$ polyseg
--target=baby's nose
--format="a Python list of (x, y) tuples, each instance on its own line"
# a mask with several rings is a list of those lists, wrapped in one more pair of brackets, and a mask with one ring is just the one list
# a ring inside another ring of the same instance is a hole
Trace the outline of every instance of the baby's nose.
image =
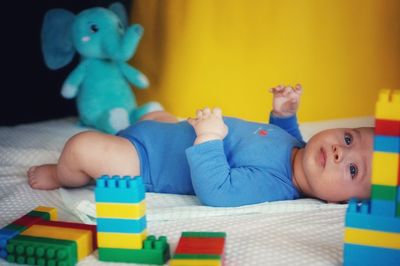
[(332, 149), (333, 153), (334, 162), (338, 163), (342, 160), (343, 156), (343, 148), (339, 145), (332, 145)]

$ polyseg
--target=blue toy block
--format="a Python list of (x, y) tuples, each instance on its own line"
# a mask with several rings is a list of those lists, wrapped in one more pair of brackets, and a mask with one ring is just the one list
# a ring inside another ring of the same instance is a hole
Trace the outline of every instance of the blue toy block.
[(0, 258), (6, 258), (8, 254), (6, 247), (10, 239), (14, 238), (15, 236), (19, 235), (20, 232), (17, 230), (11, 230), (3, 228), (4, 229), (0, 229)]
[(345, 226), (348, 227), (363, 229), (370, 230), (390, 232), (396, 233), (400, 233), (400, 217), (378, 216), (368, 214), (360, 213), (347, 213), (345, 220)]
[(386, 216), (395, 217), (396, 215), (396, 201), (383, 200), (377, 199), (372, 199), (371, 202), (371, 214), (373, 215), (382, 216)]
[(106, 218), (97, 218), (97, 231), (99, 232), (103, 232), (126, 233), (139, 233), (143, 232), (146, 228), (147, 227), (146, 216), (141, 217), (143, 218), (136, 220), (132, 219), (128, 219)]
[(114, 176), (110, 177), (106, 175), (103, 175), (96, 180), (95, 197), (96, 202), (133, 203), (138, 203), (142, 201), (145, 197), (145, 190), (142, 177), (138, 176), (135, 177), (125, 176), (121, 178), (120, 176)]
[(400, 137), (394, 136), (387, 136), (375, 135), (374, 138), (374, 151), (388, 152), (391, 153), (400, 153)]
[(351, 199), (349, 202), (346, 214), (345, 221), (345, 226), (348, 227), (363, 229), (381, 231), (397, 233), (400, 233), (400, 218), (398, 217), (381, 216), (371, 214), (371, 203), (368, 199), (361, 202), (359, 202), (355, 199)]
[(344, 248), (343, 254), (344, 258), (344, 266), (375, 266), (379, 265), (392, 266), (398, 266), (400, 261), (400, 249), (388, 249), (384, 248), (367, 246), (350, 244), (345, 243)]

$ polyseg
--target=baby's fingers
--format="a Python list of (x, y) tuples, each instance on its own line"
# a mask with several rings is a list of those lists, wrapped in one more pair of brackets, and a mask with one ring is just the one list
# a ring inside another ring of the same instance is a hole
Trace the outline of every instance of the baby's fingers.
[(222, 110), (219, 108), (213, 108), (212, 113), (218, 117), (222, 117)]
[(269, 89), (269, 92), (274, 93), (278, 93), (283, 91), (285, 87), (283, 85), (279, 85), (276, 87), (272, 87), (274, 88)]
[(199, 109), (197, 110), (196, 111), (196, 117), (199, 119), (203, 117), (203, 110)]
[(302, 86), (300, 85), (302, 84), (296, 84), (295, 88), (294, 86), (294, 91), (299, 94), (301, 94), (303, 90)]

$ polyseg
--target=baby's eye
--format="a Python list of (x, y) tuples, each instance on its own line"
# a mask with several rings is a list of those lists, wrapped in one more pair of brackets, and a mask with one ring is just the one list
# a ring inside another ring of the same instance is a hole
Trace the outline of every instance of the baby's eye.
[(344, 136), (344, 140), (346, 144), (346, 145), (350, 145), (352, 143), (353, 139), (352, 135), (348, 133), (345, 133)]
[(358, 168), (355, 164), (351, 163), (349, 167), (350, 174), (353, 179), (358, 173)]

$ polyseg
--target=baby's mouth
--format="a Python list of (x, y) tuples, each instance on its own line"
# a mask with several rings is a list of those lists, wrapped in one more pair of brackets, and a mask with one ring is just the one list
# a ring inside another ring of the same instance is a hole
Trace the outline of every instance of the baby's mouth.
[(321, 147), (319, 156), (319, 160), (320, 164), (322, 167), (323, 168), (325, 168), (326, 162), (326, 154), (325, 150)]

